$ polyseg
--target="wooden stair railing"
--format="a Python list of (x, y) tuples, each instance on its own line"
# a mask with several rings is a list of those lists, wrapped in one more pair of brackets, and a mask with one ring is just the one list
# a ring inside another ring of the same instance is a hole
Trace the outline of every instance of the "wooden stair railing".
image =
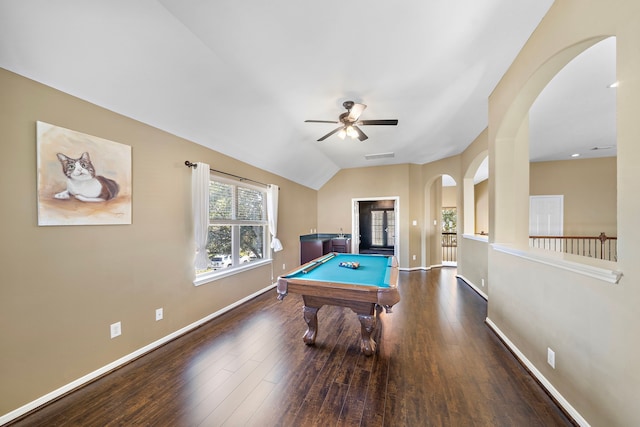
[(598, 236), (529, 236), (530, 247), (590, 257), (613, 261), (617, 261), (617, 237), (609, 237), (603, 232)]

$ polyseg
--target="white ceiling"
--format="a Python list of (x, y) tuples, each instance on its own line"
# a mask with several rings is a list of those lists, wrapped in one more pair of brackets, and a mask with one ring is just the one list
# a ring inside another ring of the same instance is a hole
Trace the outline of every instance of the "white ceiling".
[(530, 109), (530, 161), (569, 160), (572, 154), (579, 154), (579, 159), (616, 156), (616, 89), (608, 87), (616, 81), (616, 39), (611, 37), (591, 47), (575, 58), (558, 73), (538, 97)]
[[(210, 0), (3, 0), (0, 4), (0, 66), (106, 108), (190, 140), (317, 190), (340, 169), (401, 163), (427, 163), (462, 152), (487, 125), (487, 98), (550, 6), (553, 0), (483, 0), (431, 1), (403, 0), (387, 2), (325, 0), (312, 3), (289, 0), (254, 1)], [(315, 141), (336, 127), (332, 124), (304, 123), (305, 119), (337, 120), (346, 99), (369, 105), (361, 119), (399, 119), (398, 126), (362, 126), (369, 139), (362, 142), (332, 136), (323, 142)], [(558, 147), (543, 131), (534, 131), (534, 125), (554, 118), (558, 98), (552, 98), (531, 117), (532, 134)], [(395, 153), (392, 158), (365, 159), (366, 154)], [(610, 145), (604, 134), (588, 145)], [(579, 112), (563, 104), (562, 110)]]

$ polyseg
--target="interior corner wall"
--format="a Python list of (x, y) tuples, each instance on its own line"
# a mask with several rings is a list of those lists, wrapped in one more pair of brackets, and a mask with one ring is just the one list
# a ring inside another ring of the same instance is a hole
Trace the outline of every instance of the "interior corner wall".
[(425, 212), (425, 207), (424, 194), (422, 182), (422, 169), (420, 165), (409, 164), (409, 193), (410, 197), (409, 204), (409, 218), (411, 222), (409, 229), (409, 253), (411, 256), (409, 263), (409, 268), (419, 268), (423, 266), (424, 246)]
[(410, 222), (410, 168), (408, 164), (398, 165), (345, 169), (341, 170), (328, 181), (318, 192), (318, 232), (327, 233), (336, 233), (341, 228), (346, 232), (352, 230), (353, 199), (367, 199), (399, 197), (399, 233), (400, 244), (398, 256), (398, 261), (401, 268), (409, 268), (409, 238), (414, 234), (409, 232)]
[[(0, 276), (0, 340), (2, 347), (0, 354), (0, 417), (12, 413), (52, 392), (272, 285), (284, 263), (290, 268), (298, 264), (299, 235), (316, 226), (317, 192), (188, 141), (104, 109), (0, 68), (0, 191), (3, 201), (0, 205), (0, 256), (3, 261)], [(191, 170), (184, 165), (185, 160), (205, 162), (224, 171), (280, 186), (278, 235), (285, 249), (275, 255), (275, 262), (198, 287), (194, 286), (191, 204)], [(132, 146), (132, 225), (60, 226), (38, 226), (36, 186), (36, 120)], [(123, 335), (110, 339), (110, 324), (120, 321)], [(155, 308), (164, 308), (164, 320), (155, 321)]]
[(442, 264), (442, 199), (442, 178), (438, 177), (431, 185), (430, 192), (430, 201), (431, 217), (433, 221), (429, 224), (430, 232), (429, 239), (430, 253), (430, 257), (427, 264), (428, 267), (434, 266), (438, 266)]

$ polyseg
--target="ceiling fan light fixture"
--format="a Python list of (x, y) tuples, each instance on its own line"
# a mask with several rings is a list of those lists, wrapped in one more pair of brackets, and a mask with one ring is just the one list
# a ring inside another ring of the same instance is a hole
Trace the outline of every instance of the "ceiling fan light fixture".
[(360, 128), (360, 126), (377, 125), (398, 125), (398, 119), (385, 119), (363, 120), (359, 120), (359, 116), (367, 106), (364, 104), (357, 104), (352, 101), (345, 101), (343, 105), (347, 111), (340, 114), (337, 121), (331, 120), (305, 120), (305, 122), (322, 123), (334, 123), (340, 125), (317, 140), (319, 142), (323, 141), (329, 137), (336, 134), (340, 139), (344, 139), (347, 135), (353, 139), (357, 139), (363, 142), (369, 138)]

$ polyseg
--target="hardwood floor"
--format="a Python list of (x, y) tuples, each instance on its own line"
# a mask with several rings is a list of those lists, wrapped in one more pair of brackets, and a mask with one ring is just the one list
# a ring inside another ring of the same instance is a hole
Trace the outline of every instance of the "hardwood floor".
[(401, 272), (399, 287), (402, 299), (389, 314), (382, 313), (377, 334), (378, 352), (371, 357), (362, 356), (359, 346), (360, 324), (355, 314), (348, 309), (326, 306), (318, 312), (319, 330), (316, 345), (310, 348), (301, 341), (306, 328), (300, 295), (290, 295), (279, 303), (274, 289), (112, 373), (12, 424), (18, 426), (329, 426), (569, 426), (571, 422), (484, 323), (487, 303), (463, 282), (455, 278), (455, 269), (443, 268), (424, 272)]

